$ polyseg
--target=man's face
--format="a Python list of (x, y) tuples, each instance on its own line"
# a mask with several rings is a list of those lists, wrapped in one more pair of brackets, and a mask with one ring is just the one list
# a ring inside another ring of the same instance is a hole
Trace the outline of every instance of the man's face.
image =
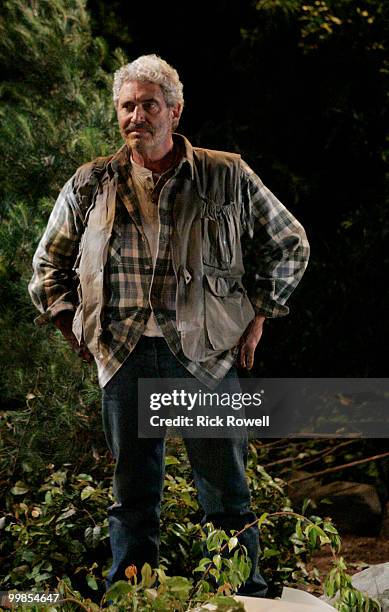
[(128, 81), (123, 84), (119, 94), (117, 114), (120, 131), (123, 138), (130, 148), (148, 154), (157, 153), (170, 143), (172, 133), (180, 114), (180, 105), (173, 107), (167, 106), (160, 86), (150, 82)]

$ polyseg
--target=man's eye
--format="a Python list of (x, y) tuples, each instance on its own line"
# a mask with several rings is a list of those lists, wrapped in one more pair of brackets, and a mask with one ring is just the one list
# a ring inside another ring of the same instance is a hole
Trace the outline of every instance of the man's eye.
[(156, 102), (148, 102), (150, 103), (145, 103), (144, 106), (145, 110), (149, 112), (155, 112), (158, 110), (158, 106)]

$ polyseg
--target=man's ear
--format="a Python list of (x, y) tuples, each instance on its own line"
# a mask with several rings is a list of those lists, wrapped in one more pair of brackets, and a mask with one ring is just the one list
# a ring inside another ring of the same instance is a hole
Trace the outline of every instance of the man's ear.
[(171, 108), (172, 114), (172, 125), (174, 131), (177, 128), (180, 118), (183, 108), (181, 104), (177, 104), (177, 105)]

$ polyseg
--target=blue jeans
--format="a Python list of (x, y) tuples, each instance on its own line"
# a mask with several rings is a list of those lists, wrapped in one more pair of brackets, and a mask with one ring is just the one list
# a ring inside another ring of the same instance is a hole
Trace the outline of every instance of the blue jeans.
[[(142, 336), (132, 353), (103, 390), (103, 425), (108, 446), (116, 461), (113, 482), (115, 502), (109, 509), (109, 521), (110, 541), (113, 559), (106, 583), (108, 588), (113, 582), (124, 578), (124, 571), (127, 566), (133, 564), (140, 568), (147, 562), (153, 567), (158, 567), (161, 498), (164, 476), (164, 439), (138, 439), (137, 408), (138, 378), (190, 378), (191, 374), (179, 362), (169, 348), (164, 338), (153, 338)], [(250, 508), (250, 494), (246, 480), (245, 471), (247, 459), (247, 438), (219, 439), (186, 439), (185, 443), (201, 505), (204, 512), (203, 522), (212, 522), (214, 526), (226, 530), (239, 530), (256, 519)], [(250, 576), (239, 592), (243, 594), (264, 598), (268, 589), (266, 583), (258, 571), (259, 536), (257, 526), (246, 531), (239, 540), (246, 546), (252, 565)], [(226, 374), (230, 378), (238, 378), (234, 367)]]

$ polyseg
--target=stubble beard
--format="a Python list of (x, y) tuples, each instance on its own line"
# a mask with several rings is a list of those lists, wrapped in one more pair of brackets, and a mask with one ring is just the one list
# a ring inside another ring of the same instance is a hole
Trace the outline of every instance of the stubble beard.
[(134, 150), (140, 153), (143, 153), (147, 151), (149, 147), (147, 147), (147, 145), (143, 139), (131, 137), (131, 135), (129, 135), (129, 136), (126, 140), (126, 142), (128, 146), (131, 150)]
[(140, 137), (134, 136), (133, 132), (128, 132), (130, 133), (124, 134), (124, 139), (128, 147), (137, 151), (141, 153), (146, 151), (153, 147), (154, 138), (154, 134), (149, 132), (147, 133), (151, 134), (151, 138), (145, 138), (141, 136)]
[(151, 126), (147, 126), (148, 133), (152, 138), (146, 137), (135, 137), (131, 131), (127, 133), (123, 134), (124, 139), (128, 147), (132, 150), (134, 150), (141, 154), (144, 153), (146, 154), (156, 148), (172, 133), (172, 128), (170, 131), (167, 129), (162, 130), (157, 127), (152, 128)]

